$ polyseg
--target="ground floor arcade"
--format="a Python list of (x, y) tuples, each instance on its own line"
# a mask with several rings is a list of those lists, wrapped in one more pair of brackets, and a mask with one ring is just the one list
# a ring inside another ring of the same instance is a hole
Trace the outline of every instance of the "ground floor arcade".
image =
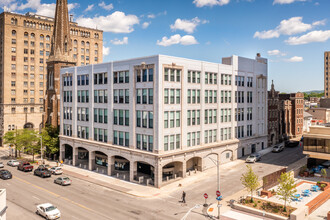
[(220, 160), (220, 164), (226, 163), (237, 159), (241, 153), (240, 146), (242, 144), (237, 141), (233, 141), (206, 148), (193, 149), (189, 149), (185, 151), (175, 152), (168, 154), (156, 154), (147, 152), (143, 152), (128, 148), (113, 146), (91, 141), (83, 141), (65, 137), (60, 137), (60, 159), (67, 164), (107, 175), (124, 180), (141, 184), (154, 186), (158, 188), (176, 180), (205, 170), (216, 166)]

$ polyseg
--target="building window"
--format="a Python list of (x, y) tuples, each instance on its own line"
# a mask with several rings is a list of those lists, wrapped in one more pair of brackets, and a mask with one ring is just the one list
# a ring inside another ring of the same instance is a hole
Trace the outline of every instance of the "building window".
[(98, 85), (107, 84), (108, 80), (108, 74), (106, 73), (98, 73), (94, 74), (94, 85)]
[(166, 68), (165, 67), (164, 74), (164, 81), (173, 82), (180, 82), (181, 80), (181, 71), (180, 69)]

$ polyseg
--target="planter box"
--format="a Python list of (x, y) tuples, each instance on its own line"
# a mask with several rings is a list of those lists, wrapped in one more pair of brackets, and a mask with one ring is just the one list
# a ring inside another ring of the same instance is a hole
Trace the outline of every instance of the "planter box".
[(265, 215), (264, 217), (276, 220), (288, 220), (289, 218), (281, 216), (275, 214), (269, 213), (256, 209), (242, 205), (235, 203), (233, 203), (232, 206), (232, 208), (238, 210), (249, 213), (257, 215), (263, 217), (264, 213)]
[[(322, 182), (315, 184), (320, 187), (322, 191), (326, 191), (329, 187), (330, 189), (330, 184), (327, 182), (322, 181)], [(324, 184), (327, 185), (323, 188), (320, 186), (322, 185)]]
[(269, 198), (273, 196), (273, 195), (271, 191), (263, 190), (261, 192), (261, 196), (267, 196)]

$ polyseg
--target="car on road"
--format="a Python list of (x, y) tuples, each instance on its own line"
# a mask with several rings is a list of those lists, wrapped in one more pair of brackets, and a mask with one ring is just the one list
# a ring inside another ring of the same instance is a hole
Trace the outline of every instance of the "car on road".
[(12, 175), (10, 171), (6, 170), (0, 170), (0, 178), (4, 180), (11, 179), (12, 179)]
[(53, 173), (51, 174), (58, 175), (59, 175), (63, 173), (63, 171), (61, 167), (51, 167), (49, 170)]
[(300, 142), (298, 141), (286, 141), (285, 143), (285, 147), (297, 147), (298, 146)]
[(14, 167), (19, 165), (19, 161), (15, 160), (9, 160), (7, 163), (7, 165), (12, 166)]
[(28, 162), (20, 162), (18, 166), (17, 165), (17, 169), (25, 172), (31, 171), (33, 170), (33, 166)]
[(39, 165), (38, 168), (42, 168), (47, 169), (47, 170), (51, 168), (50, 165), (46, 164), (42, 165)]
[(330, 166), (330, 160), (327, 161), (322, 163), (321, 165), (326, 168), (329, 168)]
[(284, 144), (277, 144), (279, 145), (275, 145), (272, 150), (272, 152), (280, 152), (284, 150)]
[(72, 180), (67, 177), (59, 177), (55, 179), (54, 182), (54, 183), (62, 185), (71, 185), (72, 181)]
[(36, 175), (42, 177), (42, 178), (47, 177), (51, 177), (51, 173), (48, 169), (42, 168), (38, 168), (34, 170), (34, 175)]
[(252, 154), (247, 157), (246, 162), (249, 163), (254, 163), (261, 160), (261, 155), (258, 153), (254, 153), (256, 154)]
[(4, 166), (3, 162), (0, 162), (0, 168), (4, 168)]
[(42, 216), (47, 219), (51, 219), (51, 220), (60, 218), (61, 216), (61, 214), (59, 210), (53, 205), (49, 203), (45, 203), (43, 204), (37, 205), (37, 209), (36, 213), (41, 216)]

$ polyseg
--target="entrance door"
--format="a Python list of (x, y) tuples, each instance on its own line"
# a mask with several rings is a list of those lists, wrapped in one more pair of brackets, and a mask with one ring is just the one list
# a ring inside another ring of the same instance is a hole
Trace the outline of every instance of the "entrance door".
[(256, 145), (254, 144), (252, 144), (251, 149), (251, 153), (255, 153), (256, 151)]
[(242, 158), (245, 154), (245, 148), (242, 148)]

